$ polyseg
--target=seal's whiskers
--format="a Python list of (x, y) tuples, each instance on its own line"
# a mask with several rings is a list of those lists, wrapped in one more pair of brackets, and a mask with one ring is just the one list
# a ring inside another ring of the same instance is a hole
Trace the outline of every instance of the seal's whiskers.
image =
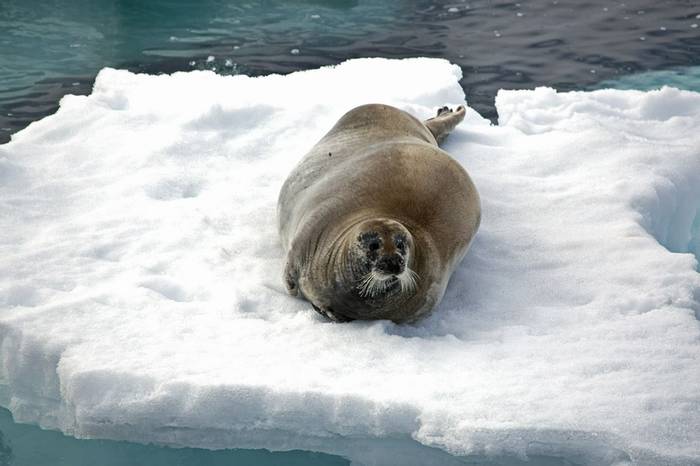
[(389, 282), (392, 276), (385, 275), (380, 273), (375, 270), (372, 270), (361, 279), (358, 286), (361, 296), (370, 297), (374, 297), (386, 291)]
[(420, 278), (418, 274), (409, 268), (407, 266), (404, 271), (399, 275), (397, 277), (399, 281), (402, 293), (412, 293), (416, 290), (417, 282)]
[[(393, 276), (380, 273), (374, 269), (363, 276), (357, 287), (361, 296), (366, 297), (375, 297), (386, 292)], [(420, 278), (418, 274), (407, 267), (402, 273), (396, 276), (399, 282), (402, 293), (411, 293), (415, 291), (417, 286), (417, 282)]]

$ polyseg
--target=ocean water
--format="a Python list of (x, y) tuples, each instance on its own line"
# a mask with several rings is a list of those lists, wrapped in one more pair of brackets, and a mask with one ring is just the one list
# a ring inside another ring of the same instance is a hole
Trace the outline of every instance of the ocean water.
[[(351, 464), (350, 460), (339, 456), (316, 452), (296, 450), (277, 452), (260, 449), (207, 450), (199, 448), (171, 448), (152, 444), (146, 445), (129, 442), (95, 439), (76, 439), (58, 432), (42, 429), (33, 425), (14, 423), (11, 412), (0, 407), (0, 466), (241, 466), (346, 466)], [(577, 466), (569, 460), (553, 456), (535, 455), (526, 458), (492, 455), (487, 457), (478, 455), (456, 458), (440, 450), (423, 446), (414, 441), (404, 440), (394, 443), (393, 447), (406, 451), (421, 458), (425, 466), (433, 465), (448, 466), (460, 465), (475, 466)], [(386, 455), (392, 455), (384, 451), (379, 451), (375, 454), (369, 453), (381, 464), (387, 464)], [(396, 464), (402, 464), (398, 459)]]
[[(76, 439), (55, 431), (43, 430), (37, 426), (15, 423), (10, 412), (0, 407), (0, 466), (239, 466), (346, 466), (351, 464), (350, 460), (339, 456), (315, 452), (297, 450), (274, 452), (262, 449), (242, 449), (210, 450), (194, 448), (173, 448), (150, 444), (146, 445), (121, 441), (94, 439)], [(423, 457), (425, 465), (510, 466), (576, 466), (571, 461), (553, 456), (535, 455), (525, 459), (521, 458), (494, 455), (489, 457), (475, 455), (467, 457), (455, 458), (440, 450), (421, 446), (416, 442), (405, 440), (391, 446)], [(392, 453), (379, 448), (375, 455), (380, 464), (386, 464), (386, 457)]]
[(300, 451), (280, 452), (272, 452), (265, 450), (206, 450), (190, 448), (170, 448), (107, 440), (79, 440), (54, 431), (47, 431), (35, 426), (14, 423), (8, 410), (0, 408), (0, 466), (177, 466), (181, 465), (216, 466), (230, 465), (247, 466), (266, 466), (282, 464), (292, 466), (336, 466), (348, 465), (349, 461), (340, 457), (321, 453)]
[(0, 143), (8, 141), (11, 134), (55, 110), (62, 94), (89, 94), (97, 70), (107, 66), (151, 73), (165, 73), (194, 69), (212, 69), (221, 74), (253, 74), (284, 73), (337, 63), (352, 57), (377, 56), (395, 58), (422, 56), (446, 58), (464, 68), (462, 84), (470, 105), (488, 118), (495, 119), (493, 99), (498, 88), (518, 89), (546, 85), (562, 90), (589, 88), (628, 75), (700, 65), (700, 4), (697, 0), (581, 1), (548, 0), (526, 1), (459, 0), (455, 1), (386, 0), (378, 2), (367, 0), (261, 0), (235, 1), (213, 0), (150, 1), (122, 0), (2, 0), (0, 10)]
[(700, 66), (691, 66), (666, 70), (645, 72), (623, 76), (619, 78), (601, 81), (594, 87), (599, 88), (635, 89), (642, 90), (646, 90), (657, 89), (663, 86), (669, 86), (692, 91), (700, 91)]

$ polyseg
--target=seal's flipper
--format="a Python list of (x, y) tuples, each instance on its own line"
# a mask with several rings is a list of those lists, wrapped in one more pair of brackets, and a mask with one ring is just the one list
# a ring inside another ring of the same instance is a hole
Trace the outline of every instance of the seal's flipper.
[(447, 136), (464, 118), (466, 111), (465, 106), (460, 106), (455, 110), (445, 107), (438, 109), (436, 116), (425, 121), (424, 123), (434, 136), (438, 144), (442, 143)]
[(311, 303), (314, 310), (318, 312), (318, 313), (332, 321), (340, 323), (349, 322), (355, 320), (336, 313), (329, 308), (325, 307), (319, 307), (312, 303)]
[(284, 275), (284, 280), (286, 287), (288, 293), (292, 296), (299, 296), (299, 290), (297, 282), (298, 275), (296, 271), (295, 267), (293, 267), (291, 259), (288, 258), (285, 268)]

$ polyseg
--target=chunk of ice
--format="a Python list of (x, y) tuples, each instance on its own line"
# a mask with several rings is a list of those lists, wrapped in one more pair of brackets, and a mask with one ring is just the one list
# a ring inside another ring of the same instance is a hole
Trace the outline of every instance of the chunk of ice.
[(99, 73), (91, 96), (65, 96), (57, 113), (27, 127), (0, 150), (0, 401), (20, 422), (33, 422), (80, 437), (100, 437), (215, 448), (256, 446), (277, 449), (306, 448), (369, 457), (356, 439), (408, 439), (458, 455), (477, 453), (562, 456), (577, 464), (691, 464), (700, 460), (700, 331), (697, 318), (700, 283), (695, 256), (700, 204), (700, 94), (668, 88), (647, 92), (608, 90), (562, 93), (547, 88), (498, 92), (499, 126), (494, 126), (471, 110), (444, 147), (470, 172), (483, 198), (483, 223), (469, 254), (453, 276), (442, 304), (432, 316), (410, 327), (383, 322), (327, 323), (302, 301), (287, 297), (280, 277), (284, 259), (275, 228), (276, 195), (287, 174), (309, 148), (346, 111), (365, 102), (385, 102), (425, 119), (440, 106), (464, 104), (458, 67), (437, 59), (360, 59), (313, 71), (253, 78), (196, 71), (157, 77), (107, 69)]

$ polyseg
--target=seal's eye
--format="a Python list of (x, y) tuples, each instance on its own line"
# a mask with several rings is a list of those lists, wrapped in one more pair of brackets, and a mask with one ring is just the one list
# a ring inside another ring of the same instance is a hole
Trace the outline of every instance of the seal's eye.
[(402, 236), (398, 236), (394, 239), (394, 243), (396, 247), (401, 253), (405, 253), (406, 245), (405, 238)]
[(367, 232), (360, 235), (359, 239), (363, 246), (370, 251), (377, 251), (381, 245), (381, 241), (378, 235), (374, 232)]

